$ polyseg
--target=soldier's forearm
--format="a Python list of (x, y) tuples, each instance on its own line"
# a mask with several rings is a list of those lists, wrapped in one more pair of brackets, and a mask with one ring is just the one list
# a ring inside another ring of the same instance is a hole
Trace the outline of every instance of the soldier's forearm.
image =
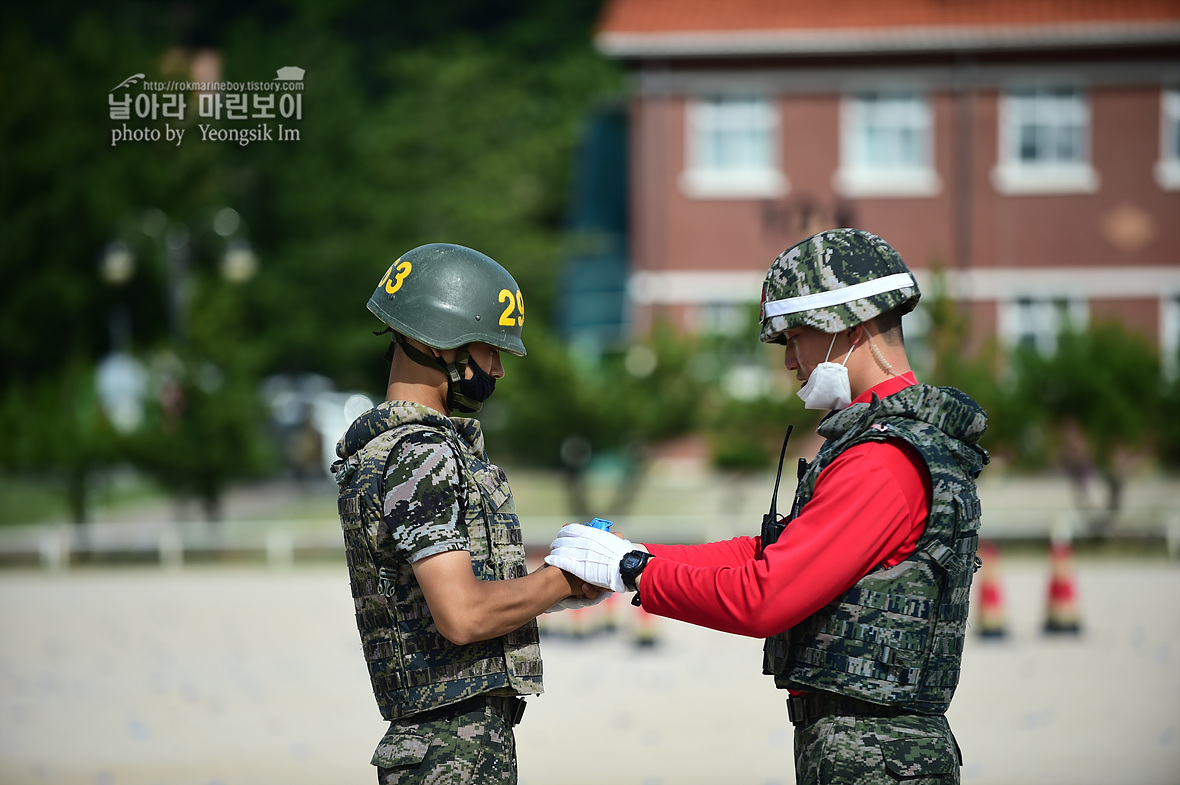
[(415, 572), (439, 632), (452, 643), (463, 645), (500, 636), (518, 628), (570, 594), (570, 586), (564, 574), (556, 568), (542, 568), (522, 578), (498, 581), (482, 581), (475, 578), (468, 559), (449, 558), (441, 560), (447, 553), (415, 563)]

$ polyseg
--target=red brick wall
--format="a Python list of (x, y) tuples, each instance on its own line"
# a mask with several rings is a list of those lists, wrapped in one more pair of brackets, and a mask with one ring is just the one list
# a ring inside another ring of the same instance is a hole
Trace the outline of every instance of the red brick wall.
[[(632, 118), (633, 270), (742, 270), (763, 272), (784, 248), (823, 228), (850, 224), (880, 234), (896, 247), (914, 269), (939, 264), (953, 269), (966, 263), (975, 268), (1170, 266), (1180, 265), (1180, 192), (1161, 190), (1152, 176), (1160, 145), (1160, 92), (1158, 86), (1090, 88), (1092, 159), (1100, 185), (1095, 194), (1007, 195), (997, 191), (991, 177), (999, 155), (999, 90), (981, 90), (965, 105), (950, 91), (933, 92), (935, 165), (942, 189), (936, 197), (842, 200), (834, 191), (833, 178), (839, 165), (840, 97), (834, 94), (780, 96), (781, 159), (790, 193), (776, 200), (696, 199), (683, 195), (678, 184), (685, 165), (685, 97), (634, 98)], [(1091, 313), (1117, 315), (1155, 340), (1158, 307), (1154, 298), (1134, 301), (1094, 302)], [(997, 309), (994, 303), (977, 303), (970, 306), (974, 328), (969, 349), (978, 350), (997, 329)], [(957, 260), (962, 230), (969, 230), (969, 254)], [(955, 201), (969, 196), (967, 222)], [(958, 137), (964, 119), (971, 121), (969, 138)], [(675, 308), (677, 322), (687, 323), (684, 308)], [(956, 159), (963, 149), (971, 151), (969, 162)]]

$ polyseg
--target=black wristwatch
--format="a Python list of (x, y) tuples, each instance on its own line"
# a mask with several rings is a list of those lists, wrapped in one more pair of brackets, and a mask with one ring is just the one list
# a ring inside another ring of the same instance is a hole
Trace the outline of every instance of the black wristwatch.
[(625, 587), (631, 591), (637, 591), (636, 580), (652, 557), (650, 553), (638, 550), (633, 550), (624, 555), (621, 560), (619, 566), (620, 575)]

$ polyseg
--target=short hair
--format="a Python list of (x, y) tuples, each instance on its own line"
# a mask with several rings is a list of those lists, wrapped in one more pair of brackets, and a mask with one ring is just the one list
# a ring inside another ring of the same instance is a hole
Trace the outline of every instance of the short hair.
[(885, 343), (892, 345), (904, 345), (904, 337), (902, 325), (902, 316), (909, 310), (903, 306), (899, 306), (884, 312), (870, 320), (874, 323), (880, 336)]

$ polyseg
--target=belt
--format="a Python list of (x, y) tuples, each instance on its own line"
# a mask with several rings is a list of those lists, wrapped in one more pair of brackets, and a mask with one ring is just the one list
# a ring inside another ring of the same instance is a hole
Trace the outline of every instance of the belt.
[(789, 719), (795, 727), (828, 716), (854, 716), (891, 717), (910, 713), (898, 707), (882, 705), (825, 692), (815, 692), (791, 696), (787, 702)]
[(500, 718), (511, 727), (520, 723), (527, 704), (522, 698), (510, 696), (494, 696), (480, 695), (438, 708), (403, 717), (400, 721), (418, 723), (450, 718), (476, 711), (485, 711)]

